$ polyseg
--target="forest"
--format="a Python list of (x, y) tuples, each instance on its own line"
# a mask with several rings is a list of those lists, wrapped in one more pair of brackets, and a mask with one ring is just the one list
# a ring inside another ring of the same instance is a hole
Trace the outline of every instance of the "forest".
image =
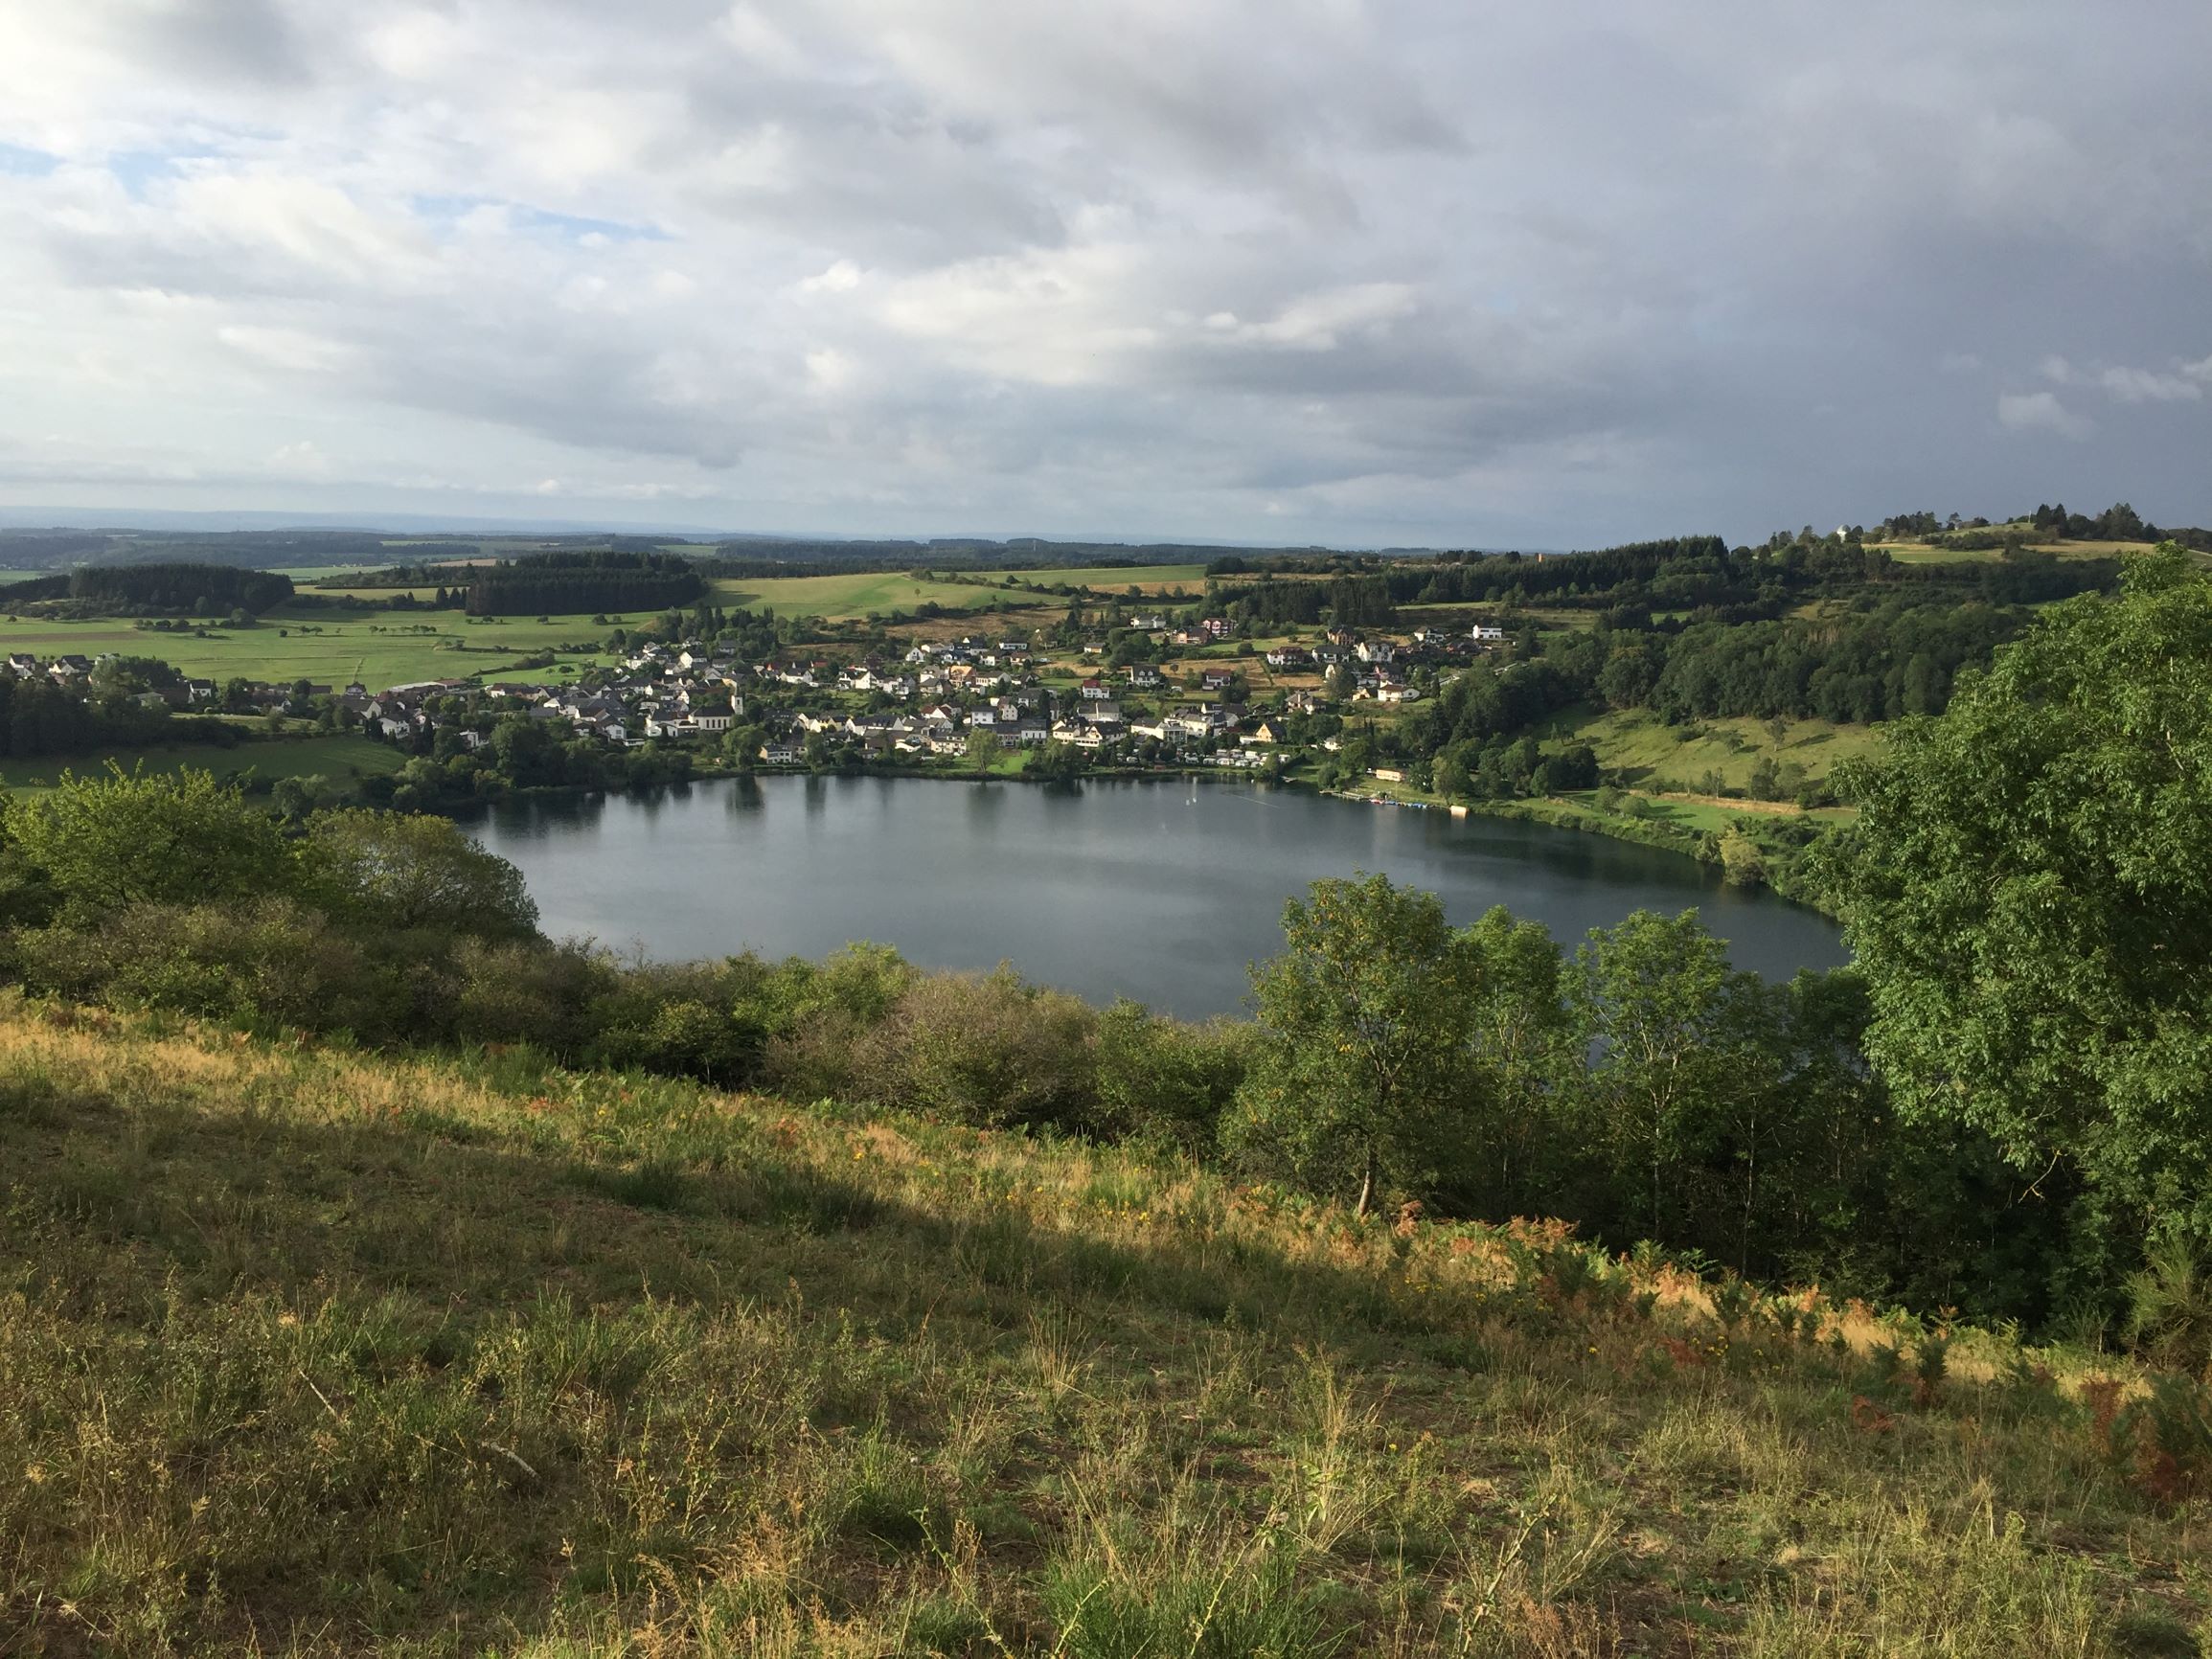
[(561, 552), (534, 555), (470, 569), (466, 608), (473, 616), (554, 614), (651, 610), (689, 603), (705, 592), (704, 581), (688, 559), (673, 555), (617, 550), (602, 552)]
[(150, 562), (134, 564), (84, 565), (65, 574), (36, 579), (10, 586), (6, 598), (11, 609), (39, 609), (67, 616), (208, 616), (240, 613), (258, 615), (293, 598), (291, 579), (277, 573), (227, 565), (181, 562)]

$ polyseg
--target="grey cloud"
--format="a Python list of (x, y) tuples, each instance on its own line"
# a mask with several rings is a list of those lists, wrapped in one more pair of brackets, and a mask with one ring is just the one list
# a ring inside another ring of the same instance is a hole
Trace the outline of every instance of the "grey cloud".
[[(1976, 511), (2124, 496), (2159, 520), (2211, 522), (2212, 378), (2202, 300), (2212, 270), (2212, 122), (2192, 82), (2212, 51), (2212, 12), (2131, 4), (2094, 13), (2051, 0), (1767, 8), (1729, 18), (1571, 0), (1539, 10), (1450, 0), (1166, 0), (1015, 10), (982, 0), (636, 0), (617, 17), (591, 0), (325, 8), (298, 0), (174, 0), (133, 32), (130, 9), (92, 1), (41, 32), (35, 85), (0, 61), (0, 142), (70, 143), (72, 165), (42, 180), (0, 174), (11, 310), (0, 315), (0, 397), (37, 316), (154, 291), (191, 299), (138, 320), (132, 343), (240, 414), (194, 435), (200, 475), (255, 478), (288, 418), (315, 423), (332, 491), (369, 507), (420, 429), (423, 471), (493, 491), (533, 473), (617, 500), (826, 530), (1135, 530), (1235, 537), (1581, 541), (1702, 523), (1738, 535), (1924, 506)], [(87, 462), (140, 413), (85, 385), (58, 442)], [(533, 212), (655, 226), (665, 241), (610, 244), (528, 226)], [(173, 148), (197, 158), (128, 187), (97, 173), (103, 148)], [(348, 469), (343, 438), (356, 415), (384, 434), (392, 466)], [(427, 198), (514, 203), (513, 216), (426, 212)]]

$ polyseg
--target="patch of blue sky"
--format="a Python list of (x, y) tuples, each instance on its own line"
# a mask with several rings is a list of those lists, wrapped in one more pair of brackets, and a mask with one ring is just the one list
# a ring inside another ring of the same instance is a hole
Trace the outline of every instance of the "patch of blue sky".
[(6, 143), (0, 143), (0, 173), (19, 176), (41, 177), (53, 172), (59, 165), (59, 158), (45, 151)]
[(667, 232), (649, 224), (634, 224), (559, 213), (517, 202), (467, 195), (419, 195), (412, 200), (415, 210), (426, 218), (450, 222), (485, 207), (504, 209), (516, 230), (578, 243), (594, 237), (611, 242), (663, 241), (672, 239)]
[(180, 162), (198, 158), (194, 152), (171, 150), (124, 150), (111, 153), (104, 159), (107, 170), (134, 199), (143, 197), (148, 186), (156, 180), (173, 176)]

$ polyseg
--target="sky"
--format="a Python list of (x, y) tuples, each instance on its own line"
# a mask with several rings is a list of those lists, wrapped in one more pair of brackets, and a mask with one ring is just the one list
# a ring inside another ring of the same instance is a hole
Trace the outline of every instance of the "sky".
[(2199, 0), (1495, 5), (1483, 0), (0, 0), (0, 507), (487, 516), (826, 534), (1028, 534), (1338, 545), (1578, 546), (1696, 531), (1742, 540), (1923, 510), (2000, 515), (2054, 500), (2092, 512), (2121, 498), (2164, 524), (2212, 523), (2212, 9)]

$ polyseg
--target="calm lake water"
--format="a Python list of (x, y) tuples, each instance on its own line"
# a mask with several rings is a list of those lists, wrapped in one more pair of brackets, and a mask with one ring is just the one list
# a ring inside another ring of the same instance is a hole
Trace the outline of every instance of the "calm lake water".
[(483, 844), (521, 868), (549, 935), (584, 934), (667, 961), (720, 956), (750, 947), (766, 956), (820, 956), (854, 939), (887, 943), (929, 967), (987, 969), (1006, 959), (1024, 975), (1103, 1003), (1121, 993), (1188, 1017), (1242, 1009), (1248, 963), (1279, 949), (1282, 904), (1315, 879), (1372, 871), (1441, 894), (1454, 921), (1471, 921), (1496, 903), (1545, 924), (1566, 944), (1642, 907), (1673, 914), (1696, 905), (1740, 966), (1775, 978), (1846, 960), (1837, 929), (1820, 915), (1767, 894), (1728, 890), (1709, 869), (1683, 855), (1540, 825), (1369, 806), (1241, 782), (1092, 782), (1069, 792), (1034, 784), (855, 778), (775, 777), (696, 784), (650, 795), (532, 800), (501, 806), (468, 827)]

